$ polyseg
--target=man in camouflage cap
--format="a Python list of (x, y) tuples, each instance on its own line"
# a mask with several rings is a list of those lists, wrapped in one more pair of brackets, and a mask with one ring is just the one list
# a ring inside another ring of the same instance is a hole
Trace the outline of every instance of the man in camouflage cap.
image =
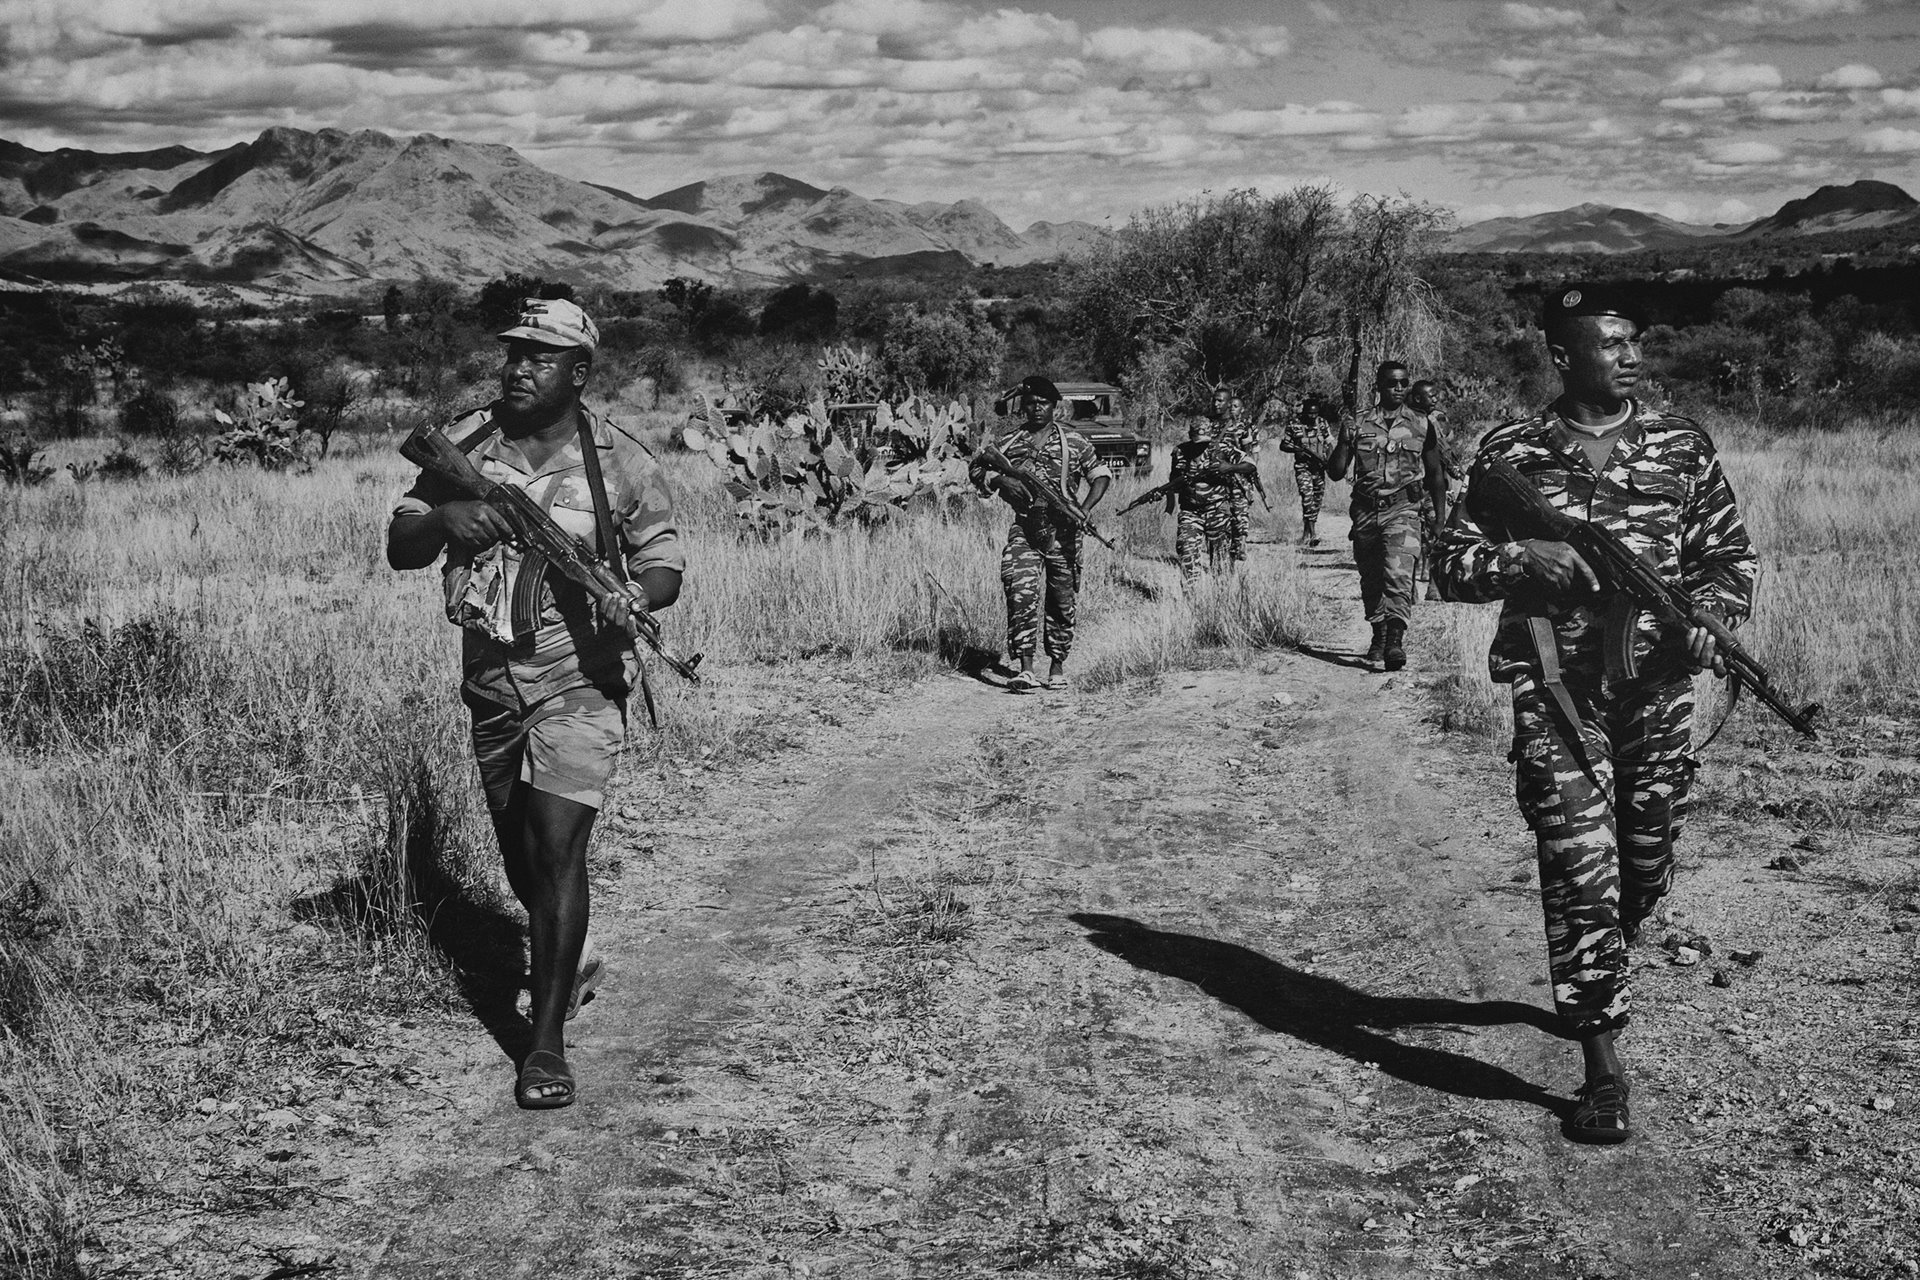
[[(1574, 1140), (1611, 1143), (1630, 1136), (1627, 1081), (1614, 1045), (1630, 1007), (1628, 947), (1672, 883), (1674, 840), (1682, 827), (1691, 775), (1692, 673), (1725, 669), (1709, 631), (1668, 627), (1603, 588), (1593, 569), (1565, 542), (1511, 540), (1498, 514), (1480, 501), (1476, 485), (1493, 459), (1506, 459), (1558, 509), (1609, 530), (1707, 609), (1730, 622), (1748, 615), (1755, 571), (1755, 554), (1709, 437), (1691, 421), (1652, 409), (1633, 397), (1641, 376), (1640, 313), (1631, 294), (1585, 284), (1556, 290), (1548, 298), (1541, 325), (1564, 391), (1544, 412), (1496, 427), (1483, 441), (1436, 557), (1436, 579), (1449, 600), (1505, 602), (1489, 658), (1492, 677), (1513, 687), (1515, 791), (1536, 840), (1555, 1004), (1582, 1045), (1586, 1078), (1565, 1129)], [(1623, 662), (1621, 644), (1630, 646), (1633, 671)]]
[(1420, 499), (1424, 493), (1438, 519), (1446, 515), (1446, 487), (1438, 434), (1427, 419), (1404, 403), (1411, 383), (1405, 364), (1391, 359), (1377, 367), (1375, 407), (1345, 424), (1326, 462), (1326, 476), (1339, 481), (1353, 468), (1350, 536), (1361, 584), (1362, 602), (1373, 634), (1364, 660), (1372, 666), (1395, 672), (1405, 665), (1405, 637), (1414, 604), (1414, 580), (1421, 549), (1423, 510)]
[[(587, 846), (626, 732), (626, 698), (639, 669), (632, 653), (633, 619), (622, 603), (596, 608), (587, 595), (511, 542), (513, 527), (488, 503), (466, 499), (431, 472), (421, 474), (395, 508), (386, 535), (389, 564), (398, 570), (425, 568), (441, 556), (446, 615), (463, 629), (461, 697), (470, 714), (473, 747), (508, 881), (528, 914), (530, 1034), (513, 1093), (523, 1109), (552, 1109), (572, 1104), (578, 1087), (565, 1056), (564, 1029), (599, 976), (602, 962), (588, 937)], [(595, 549), (621, 577), (638, 585), (650, 610), (666, 609), (679, 595), (685, 558), (661, 470), (639, 438), (580, 403), (598, 352), (598, 328), (578, 305), (566, 299), (527, 299), (501, 340), (500, 396), (450, 423), (445, 432), (488, 479), (527, 491), (561, 528)]]

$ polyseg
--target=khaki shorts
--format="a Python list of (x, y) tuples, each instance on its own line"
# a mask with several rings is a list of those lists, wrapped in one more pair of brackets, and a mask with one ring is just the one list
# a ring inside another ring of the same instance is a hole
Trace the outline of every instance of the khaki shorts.
[(515, 708), (469, 694), (463, 698), (472, 717), (473, 746), (489, 808), (497, 812), (507, 808), (516, 783), (596, 809), (602, 807), (626, 729), (625, 704), (592, 687), (574, 687), (549, 696), (532, 706)]

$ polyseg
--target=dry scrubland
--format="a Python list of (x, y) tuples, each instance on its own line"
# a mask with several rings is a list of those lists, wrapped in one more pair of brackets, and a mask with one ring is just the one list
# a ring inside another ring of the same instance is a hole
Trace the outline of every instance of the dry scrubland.
[[(383, 563), (379, 531), (408, 470), (385, 441), (296, 477), (232, 469), (124, 484), (0, 491), (0, 701), (0, 1088), (13, 1104), (0, 1115), (0, 1270), (69, 1275), (95, 1224), (171, 1209), (242, 1210), (276, 1188), (181, 1165), (167, 1127), (208, 1099), (246, 1099), (264, 1108), (295, 1105), (316, 1061), (350, 1047), (368, 1022), (459, 1009), (459, 972), (425, 940), (419, 917), (499, 902), (454, 694), (455, 632), (440, 619), (434, 574), (393, 575)], [(665, 737), (638, 735), (623, 776), (629, 792), (690, 787), (699, 770), (782, 748), (806, 717), (849, 715), (866, 705), (841, 682), (822, 692), (823, 670), (871, 690), (984, 658), (1000, 648), (999, 509), (976, 504), (820, 540), (765, 543), (741, 538), (709, 463), (679, 454), (668, 459), (695, 555), (687, 595), (669, 617), (674, 643), (706, 652), (711, 683), (697, 690), (659, 681)], [(1912, 629), (1920, 592), (1908, 550), (1920, 536), (1920, 440), (1855, 432), (1772, 441), (1726, 423), (1717, 431), (1766, 561), (1761, 617), (1747, 634), (1790, 692), (1827, 701), (1842, 716), (1911, 712), (1917, 697)], [(1091, 689), (1185, 667), (1243, 661), (1251, 649), (1300, 643), (1317, 621), (1304, 578), (1283, 553), (1249, 583), (1184, 602), (1176, 589), (1166, 522), (1137, 513), (1124, 521), (1105, 520), (1126, 555), (1090, 549), (1077, 676)], [(1459, 729), (1496, 734), (1504, 717), (1483, 673), (1490, 609), (1428, 612), (1423, 639), (1459, 663), (1434, 683), (1435, 716)], [(1291, 484), (1281, 458), (1268, 460), (1278, 530), (1292, 532)]]
[[(435, 573), (395, 574), (384, 565), (381, 530), (410, 469), (383, 440), (299, 476), (220, 468), (183, 478), (0, 490), (0, 789), (0, 1091), (14, 1103), (0, 1117), (0, 1271), (69, 1275), (92, 1224), (138, 1203), (236, 1209), (275, 1190), (182, 1167), (165, 1126), (209, 1097), (293, 1106), (299, 1085), (374, 1018), (406, 1018), (425, 1002), (458, 1008), (458, 974), (424, 938), (419, 920), (501, 899), (456, 697), (457, 633), (441, 618)], [(971, 504), (821, 540), (763, 542), (740, 537), (716, 470), (702, 457), (666, 456), (695, 561), (687, 592), (667, 620), (674, 645), (705, 652), (709, 684), (694, 690), (656, 671), (665, 736), (637, 735), (622, 776), (629, 791), (687, 786), (697, 770), (780, 748), (807, 717), (851, 714), (846, 692), (820, 692), (820, 674), (848, 675), (861, 687), (887, 686), (1000, 650), (999, 505)], [(1308, 606), (1302, 577), (1287, 571), (1185, 604), (1155, 521), (1137, 514), (1109, 534), (1145, 555), (1090, 554), (1079, 674), (1085, 688), (1231, 657), (1236, 647), (1297, 643)]]

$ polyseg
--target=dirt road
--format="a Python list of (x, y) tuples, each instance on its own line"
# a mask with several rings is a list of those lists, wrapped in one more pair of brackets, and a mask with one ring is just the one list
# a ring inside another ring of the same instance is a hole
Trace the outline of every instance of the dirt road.
[[(1638, 1139), (1614, 1151), (1570, 1147), (1558, 1127), (1579, 1057), (1552, 1029), (1532, 860), (1497, 755), (1428, 726), (1413, 672), (1385, 679), (1342, 661), (1360, 640), (1339, 551), (1324, 551), (1319, 588), (1335, 599), (1320, 656), (1274, 655), (1255, 670), (1186, 675), (1108, 695), (1013, 696), (955, 675), (890, 696), (874, 714), (737, 775), (713, 775), (665, 818), (614, 810), (596, 888), (597, 932), (615, 967), (573, 1029), (582, 1100), (566, 1112), (524, 1115), (510, 1106), (511, 1062), (477, 1020), (395, 1033), (359, 1124), (315, 1125), (283, 1160), (316, 1194), (291, 1210), (199, 1223), (173, 1254), (224, 1258), (219, 1274), (544, 1277), (1371, 1276), (1417, 1275), (1719, 1277), (1794, 1274), (1757, 1236), (1758, 1212), (1702, 1161), (1734, 1135), (1697, 1110), (1725, 1063), (1651, 1015), (1625, 1045), (1638, 1076)], [(1717, 994), (1655, 950), (1643, 963), (1642, 998), (1654, 1010)], [(508, 1045), (514, 1018), (478, 995)]]

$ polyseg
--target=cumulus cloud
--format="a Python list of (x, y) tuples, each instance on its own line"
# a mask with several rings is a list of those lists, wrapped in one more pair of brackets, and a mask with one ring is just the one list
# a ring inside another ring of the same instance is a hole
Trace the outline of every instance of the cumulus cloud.
[(1150, 72), (1170, 73), (1252, 66), (1284, 55), (1291, 45), (1284, 27), (1260, 27), (1241, 32), (1205, 32), (1189, 28), (1104, 27), (1090, 33), (1084, 41), (1085, 56), (1098, 61), (1129, 66)]
[(1819, 88), (1834, 90), (1861, 90), (1879, 88), (1883, 83), (1883, 77), (1876, 68), (1864, 64), (1854, 63), (1842, 66), (1819, 77), (1816, 83)]
[(1913, 130), (1885, 127), (1858, 135), (1851, 140), (1855, 150), (1867, 154), (1909, 155), (1920, 153), (1920, 130)]
[(1508, 2), (1501, 6), (1501, 20), (1505, 26), (1522, 31), (1545, 31), (1578, 30), (1585, 26), (1586, 18), (1582, 11)]
[(1711, 18), (1751, 26), (1785, 26), (1813, 20), (1857, 15), (1865, 9), (1864, 0), (1750, 0), (1751, 2), (1734, 4), (1712, 11)]
[(1356, 104), (1344, 102), (1327, 102), (1311, 106), (1287, 104), (1277, 109), (1246, 109), (1224, 112), (1209, 118), (1206, 127), (1215, 132), (1244, 137), (1329, 135), (1360, 132), (1378, 126), (1380, 115)]
[(1754, 140), (1722, 140), (1704, 144), (1702, 154), (1714, 164), (1725, 166), (1747, 166), (1776, 164), (1786, 159), (1787, 151), (1775, 144)]
[(1783, 87), (1784, 80), (1778, 68), (1766, 63), (1736, 63), (1730, 55), (1686, 64), (1676, 72), (1671, 82), (1674, 89), (1697, 91), (1701, 94), (1738, 94)]

